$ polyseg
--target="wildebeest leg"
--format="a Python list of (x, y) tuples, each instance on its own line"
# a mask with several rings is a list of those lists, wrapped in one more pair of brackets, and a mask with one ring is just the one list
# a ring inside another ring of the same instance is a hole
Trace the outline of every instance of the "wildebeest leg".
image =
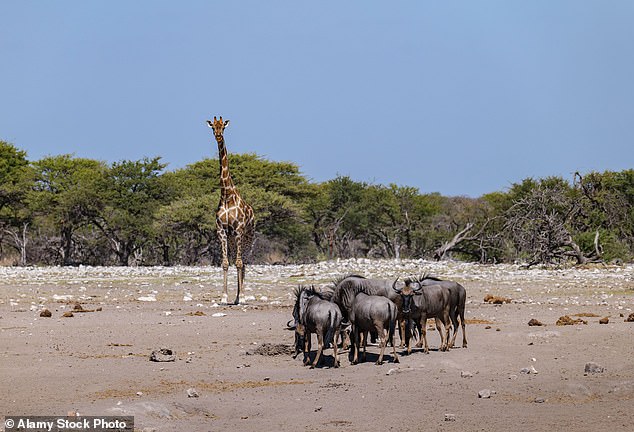
[(397, 318), (399, 332), (400, 344), (399, 348), (404, 348), (407, 344), (407, 321), (401, 314), (401, 316)]
[(465, 322), (464, 317), (461, 317), (461, 325), (463, 337), (463, 342), (462, 346), (463, 348), (467, 348), (467, 342), (465, 330)]
[(407, 355), (411, 354), (411, 349), (412, 351), (411, 344), (413, 335), (413, 331), (414, 327), (415, 324), (413, 319), (410, 318), (406, 320), (405, 333), (405, 343), (407, 347)]
[(450, 313), (451, 323), (452, 334), (451, 335), (451, 339), (448, 343), (448, 348), (453, 348), (454, 346), (458, 330), (458, 312), (457, 307), (453, 307)]
[[(337, 344), (333, 342), (333, 350), (334, 362), (333, 367), (337, 368), (340, 364), (338, 358), (338, 351)], [(336, 328), (335, 333), (333, 340), (335, 341), (339, 338), (340, 330)]]
[(429, 348), (427, 339), (426, 335), (427, 331), (426, 329), (427, 325), (427, 316), (423, 315), (420, 320), (421, 326), (421, 333), (422, 341), (424, 345), (424, 353), (428, 354), (429, 352)]
[(304, 357), (303, 363), (306, 367), (310, 362), (310, 358), (309, 356), (311, 348), (311, 333), (307, 331), (306, 332), (305, 334)]
[(313, 362), (312, 361), (311, 369), (318, 365), (323, 349), (324, 345), (324, 339), (322, 330), (317, 332), (318, 347), (317, 351), (316, 356)]
[(354, 325), (353, 327), (352, 334), (353, 356), (352, 364), (356, 364), (358, 363), (358, 359), (360, 340), (360, 332), (358, 328), (358, 326)]
[(366, 331), (362, 331), (360, 336), (361, 338), (361, 343), (363, 347), (362, 357), (362, 361), (365, 362), (366, 360), (366, 352), (367, 346), (368, 332)]
[(382, 365), (383, 363), (383, 358), (385, 350), (385, 348), (387, 345), (387, 338), (385, 334), (385, 331), (382, 325), (381, 326), (377, 326), (377, 327), (380, 343), (381, 348), (379, 357), (376, 363), (376, 365)]
[(426, 324), (426, 319), (424, 320), (421, 318), (419, 318), (418, 322), (415, 323), (418, 329), (419, 335), (419, 339), (416, 345), (416, 348), (422, 348), (424, 343), (423, 336), (423, 329), (425, 328)]
[(391, 340), (391, 343), (393, 355), (393, 363), (398, 363), (400, 362), (398, 356), (396, 352), (396, 347), (394, 343), (394, 335), (395, 331), (394, 326), (395, 328), (396, 321), (389, 323), (389, 328), (387, 338)]
[[(447, 343), (446, 340), (448, 340), (448, 326), (438, 318), (435, 318), (435, 322), (436, 328), (440, 336), (440, 340), (441, 340), (439, 347), (439, 351), (447, 351), (448, 349)], [(445, 332), (443, 334), (442, 326), (446, 327), (445, 328)]]

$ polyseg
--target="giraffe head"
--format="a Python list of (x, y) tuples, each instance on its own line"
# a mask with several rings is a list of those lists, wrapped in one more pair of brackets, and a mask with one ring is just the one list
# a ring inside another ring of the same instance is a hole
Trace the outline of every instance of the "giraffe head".
[(213, 129), (214, 135), (217, 141), (219, 141), (223, 139), (224, 130), (229, 123), (229, 119), (224, 121), (223, 120), (221, 115), (218, 120), (215, 115), (213, 121), (207, 120), (208, 126)]

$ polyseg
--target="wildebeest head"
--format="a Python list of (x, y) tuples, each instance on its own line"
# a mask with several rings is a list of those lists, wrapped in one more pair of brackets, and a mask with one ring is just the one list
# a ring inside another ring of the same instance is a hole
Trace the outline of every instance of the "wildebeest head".
[(422, 294), (422, 289), (421, 285), (417, 282), (411, 279), (405, 279), (405, 286), (401, 288), (396, 287), (398, 281), (398, 277), (394, 282), (392, 288), (401, 296), (402, 302), (402, 310), (403, 314), (409, 314), (411, 311), (412, 300), (414, 295), (418, 295)]
[(291, 321), (287, 322), (288, 329), (295, 329), (295, 356), (302, 351), (305, 340), (305, 327), (304, 316), (308, 303), (313, 296), (317, 294), (314, 287), (306, 287), (301, 285), (294, 291), (295, 297), (295, 302), (293, 310), (293, 314), (294, 326), (290, 325)]

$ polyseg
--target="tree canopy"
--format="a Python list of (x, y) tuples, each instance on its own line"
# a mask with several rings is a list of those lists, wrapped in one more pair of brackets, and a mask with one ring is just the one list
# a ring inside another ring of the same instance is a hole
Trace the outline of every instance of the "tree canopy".
[[(526, 265), (623, 261), (631, 261), (634, 254), (634, 170), (579, 173), (569, 180), (560, 177), (528, 178), (506, 189), (476, 198), (424, 194), (411, 186), (370, 184), (342, 176), (320, 183), (310, 182), (295, 163), (270, 161), (254, 154), (230, 154), (229, 161), (232, 176), (242, 196), (253, 206), (256, 216), (256, 240), (251, 261), (264, 263), (303, 262), (342, 257), (458, 259), (487, 263), (520, 261)], [(220, 262), (215, 223), (215, 212), (219, 198), (219, 160), (207, 158), (171, 172), (158, 156), (135, 161), (123, 160), (112, 164), (68, 155), (49, 156), (30, 162), (25, 152), (8, 143), (0, 140), (0, 255), (3, 264), (189, 265)]]

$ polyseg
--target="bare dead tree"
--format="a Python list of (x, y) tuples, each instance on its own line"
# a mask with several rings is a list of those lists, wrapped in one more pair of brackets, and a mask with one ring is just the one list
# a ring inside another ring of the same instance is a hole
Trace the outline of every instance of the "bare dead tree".
[[(600, 260), (598, 254), (586, 255), (574, 240), (569, 226), (572, 220), (577, 217), (581, 210), (579, 203), (559, 188), (539, 185), (523, 198), (515, 202), (507, 212), (507, 220), (504, 228), (513, 240), (517, 248), (528, 260), (527, 267), (542, 263), (549, 264), (564, 260), (574, 259), (578, 265)], [(599, 249), (598, 244), (595, 249)]]
[(444, 259), (446, 254), (450, 251), (454, 249), (459, 244), (464, 241), (468, 238), (468, 234), (474, 226), (474, 224), (470, 222), (466, 224), (465, 228), (458, 232), (453, 238), (446, 242), (441, 246), (434, 251), (434, 258), (438, 261)]

